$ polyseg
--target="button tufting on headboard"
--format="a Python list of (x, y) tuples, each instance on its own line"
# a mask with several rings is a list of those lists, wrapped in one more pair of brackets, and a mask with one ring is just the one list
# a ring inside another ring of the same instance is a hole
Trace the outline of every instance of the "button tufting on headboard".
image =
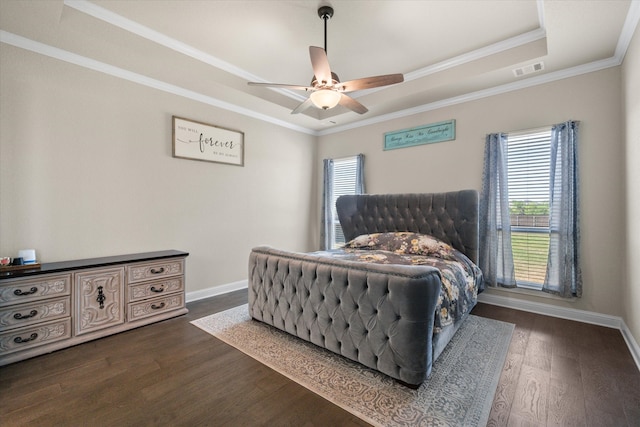
[(342, 196), (338, 199), (336, 207), (342, 228), (347, 241), (363, 234), (403, 231), (416, 232), (431, 235), (448, 243), (465, 254), (474, 262), (478, 262), (478, 192), (474, 190), (463, 190), (454, 192), (421, 194), (417, 193), (377, 195), (354, 195)]

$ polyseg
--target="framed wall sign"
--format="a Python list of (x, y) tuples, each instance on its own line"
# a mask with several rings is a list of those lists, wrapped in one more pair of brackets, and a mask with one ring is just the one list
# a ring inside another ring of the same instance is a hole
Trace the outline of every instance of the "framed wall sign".
[(449, 120), (414, 128), (401, 130), (385, 133), (384, 138), (384, 150), (389, 150), (439, 142), (455, 140), (455, 120)]
[(244, 133), (182, 118), (173, 116), (173, 157), (214, 162), (244, 166)]

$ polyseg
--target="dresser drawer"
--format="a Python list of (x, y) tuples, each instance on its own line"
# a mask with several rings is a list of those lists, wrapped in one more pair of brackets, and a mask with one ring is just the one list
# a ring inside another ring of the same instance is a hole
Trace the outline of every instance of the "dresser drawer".
[(71, 316), (71, 306), (69, 297), (63, 297), (54, 299), (12, 306), (4, 308), (0, 310), (0, 329), (7, 330), (30, 325), (36, 323), (58, 319)]
[(71, 274), (64, 275), (56, 275), (38, 276), (38, 278), (1, 281), (0, 290), (0, 307), (15, 304), (34, 301), (49, 298), (70, 295), (71, 285)]
[(128, 289), (128, 301), (133, 302), (140, 301), (145, 299), (157, 297), (177, 292), (182, 292), (184, 289), (184, 279), (182, 275), (178, 277), (173, 277), (160, 280), (151, 281), (138, 283), (139, 284), (130, 285)]
[(174, 295), (168, 295), (164, 297), (147, 300), (141, 302), (129, 304), (128, 315), (128, 321), (134, 321), (156, 315), (165, 312), (185, 307), (184, 294), (176, 294)]
[(182, 275), (184, 272), (184, 259), (173, 259), (169, 260), (166, 260), (134, 264), (127, 266), (127, 278), (129, 284), (135, 283), (148, 280), (154, 280), (160, 278), (169, 276)]
[(3, 355), (63, 340), (71, 337), (71, 320), (68, 318), (62, 320), (16, 329), (12, 331), (0, 334), (0, 355)]

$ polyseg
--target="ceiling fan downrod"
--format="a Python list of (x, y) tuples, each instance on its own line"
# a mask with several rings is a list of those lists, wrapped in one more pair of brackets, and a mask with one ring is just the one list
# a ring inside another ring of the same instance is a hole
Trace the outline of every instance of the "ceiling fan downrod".
[(318, 9), (318, 15), (324, 22), (324, 48), (326, 54), (327, 52), (327, 21), (333, 17), (334, 11), (332, 7), (328, 6), (323, 6)]

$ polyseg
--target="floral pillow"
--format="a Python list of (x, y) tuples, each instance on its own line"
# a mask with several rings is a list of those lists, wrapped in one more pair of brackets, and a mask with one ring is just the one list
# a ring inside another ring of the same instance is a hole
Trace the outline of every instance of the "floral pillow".
[(430, 256), (445, 258), (449, 257), (455, 249), (446, 243), (432, 236), (418, 233), (406, 232), (390, 232), (388, 233), (378, 233), (361, 235), (357, 237), (345, 244), (345, 248), (361, 249), (380, 250), (393, 252), (401, 254), (408, 254)]

